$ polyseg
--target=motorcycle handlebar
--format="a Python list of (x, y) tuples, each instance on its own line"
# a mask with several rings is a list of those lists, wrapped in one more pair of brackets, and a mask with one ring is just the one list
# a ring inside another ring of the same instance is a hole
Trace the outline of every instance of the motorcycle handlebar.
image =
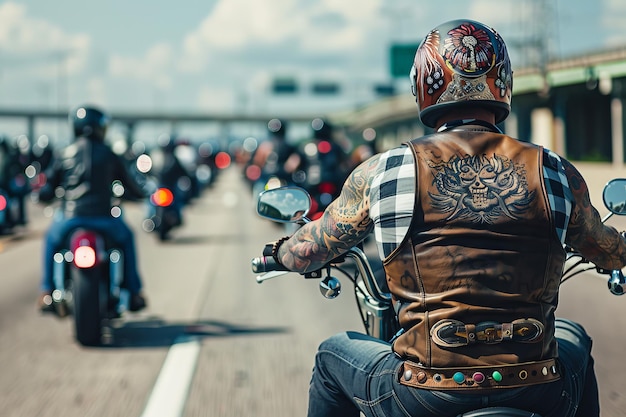
[(261, 257), (253, 258), (251, 262), (251, 268), (254, 273), (263, 273), (275, 271), (289, 271), (287, 268), (275, 261), (273, 257), (269, 256), (263, 256)]

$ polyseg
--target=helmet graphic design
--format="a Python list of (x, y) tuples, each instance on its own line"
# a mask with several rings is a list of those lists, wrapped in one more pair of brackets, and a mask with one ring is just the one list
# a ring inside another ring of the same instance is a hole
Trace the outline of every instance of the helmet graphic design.
[(509, 115), (512, 90), (512, 71), (507, 49), (504, 42), (497, 32), (479, 22), (468, 20), (455, 20), (443, 24), (432, 30), (425, 38), (417, 49), (410, 75), (412, 91), (416, 98), (421, 121), (427, 126), (434, 127), (441, 115), (452, 106), (478, 105), (488, 108), (496, 114), (496, 124), (502, 121)]

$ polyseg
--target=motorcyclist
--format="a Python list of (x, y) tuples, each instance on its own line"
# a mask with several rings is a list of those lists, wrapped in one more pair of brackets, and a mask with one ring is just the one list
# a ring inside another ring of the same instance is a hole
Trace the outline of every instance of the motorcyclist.
[(181, 211), (187, 198), (185, 194), (189, 192), (188, 187), (184, 190), (181, 186), (181, 181), (189, 183), (191, 175), (178, 158), (175, 151), (177, 147), (177, 143), (174, 136), (165, 134), (158, 137), (159, 153), (153, 157), (154, 165), (153, 171), (159, 187), (164, 187), (170, 190), (174, 195), (173, 207), (177, 210), (178, 219), (182, 221)]
[(11, 167), (14, 156), (10, 144), (4, 136), (0, 136), (0, 204), (4, 206), (4, 220), (3, 224), (0, 224), (0, 233), (4, 232), (5, 229), (11, 229), (14, 225), (14, 221), (11, 208), (9, 190), (11, 185), (12, 171)]
[(309, 416), (407, 416), (434, 416), (455, 415), (487, 406), (505, 406), (535, 412), (543, 416), (599, 416), (599, 402), (589, 336), (579, 324), (555, 317), (560, 279), (566, 257), (564, 245), (570, 245), (603, 269), (620, 269), (626, 265), (626, 241), (623, 233), (603, 224), (597, 210), (592, 206), (585, 180), (570, 162), (545, 148), (511, 138), (496, 128), (510, 113), (512, 71), (504, 40), (492, 29), (476, 21), (458, 20), (445, 23), (432, 30), (418, 47), (410, 76), (421, 122), (437, 131), (370, 158), (350, 173), (339, 198), (332, 202), (319, 220), (306, 224), (292, 236), (273, 243), (273, 257), (291, 271), (304, 272), (318, 269), (359, 242), (373, 230), (402, 332), (391, 345), (356, 332), (341, 333), (323, 342), (318, 350), (309, 393)]
[(311, 121), (311, 126), (313, 133), (313, 139), (317, 149), (315, 156), (321, 167), (321, 182), (328, 181), (340, 184), (345, 180), (346, 174), (346, 169), (347, 155), (335, 138), (335, 130), (330, 121), (322, 118), (316, 118)]
[(51, 295), (54, 286), (53, 281), (52, 261), (54, 253), (60, 248), (66, 235), (73, 229), (80, 226), (92, 228), (105, 234), (124, 250), (124, 264), (125, 286), (130, 293), (129, 310), (136, 311), (143, 309), (146, 305), (146, 300), (141, 291), (142, 283), (137, 268), (136, 253), (133, 233), (121, 217), (112, 215), (113, 198), (112, 183), (116, 180), (121, 181), (125, 191), (125, 196), (137, 198), (145, 197), (144, 191), (129, 174), (120, 156), (116, 155), (104, 141), (110, 121), (109, 116), (100, 109), (92, 106), (80, 106), (70, 112), (69, 119), (73, 129), (74, 139), (70, 145), (63, 149), (46, 172), (46, 183), (41, 189), (38, 196), (40, 201), (52, 201), (55, 197), (61, 199), (62, 205), (45, 236), (44, 265), (44, 274), (41, 283), (41, 293), (36, 303), (43, 312), (53, 310)]
[(26, 136), (20, 135), (12, 143), (6, 138), (1, 139), (0, 159), (5, 159), (0, 166), (0, 187), (3, 188), (8, 195), (12, 208), (8, 211), (7, 226), (11, 227), (19, 225), (26, 225), (27, 221), (27, 210), (25, 202), (26, 197), (31, 191), (30, 184), (24, 170), (31, 163), (30, 143)]
[(305, 144), (303, 153), (308, 157), (305, 164), (306, 170), (306, 188), (311, 195), (313, 202), (311, 213), (312, 219), (317, 219), (332, 200), (337, 197), (348, 172), (348, 165), (349, 157), (337, 140), (333, 125), (327, 120), (319, 117), (311, 121), (312, 139)]
[(261, 180), (265, 182), (272, 178), (276, 178), (284, 184), (293, 184), (294, 180), (293, 175), (301, 165), (303, 161), (301, 156), (296, 147), (289, 143), (287, 136), (287, 132), (288, 126), (286, 121), (278, 118), (274, 118), (268, 121), (267, 126), (268, 138), (258, 146), (251, 158), (251, 162), (261, 168)]

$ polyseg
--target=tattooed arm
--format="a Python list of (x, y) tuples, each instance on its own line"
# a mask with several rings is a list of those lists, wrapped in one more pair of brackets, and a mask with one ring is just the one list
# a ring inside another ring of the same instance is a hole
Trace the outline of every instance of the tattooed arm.
[(338, 198), (331, 203), (320, 218), (305, 225), (301, 228), (288, 240), (280, 246), (277, 255), (283, 265), (292, 271), (305, 272), (319, 269), (333, 259), (347, 251), (365, 238), (373, 228), (373, 223), (369, 216), (370, 188), (374, 173), (378, 164), (379, 156), (375, 155), (355, 168), (345, 182)]
[(582, 255), (599, 266), (608, 269), (620, 269), (626, 265), (626, 241), (613, 227), (603, 224), (597, 210), (592, 206), (586, 182), (577, 169), (569, 161), (563, 160), (565, 170), (571, 190), (574, 196), (575, 202), (570, 219), (566, 239), (568, 245), (580, 251)]

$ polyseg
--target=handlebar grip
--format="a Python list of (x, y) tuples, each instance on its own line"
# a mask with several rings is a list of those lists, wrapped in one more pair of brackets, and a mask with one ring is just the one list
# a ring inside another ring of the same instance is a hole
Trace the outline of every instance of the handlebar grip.
[(252, 272), (257, 273), (262, 273), (274, 271), (290, 271), (286, 267), (281, 264), (277, 263), (272, 256), (263, 256), (261, 257), (253, 258), (251, 262), (251, 266)]

